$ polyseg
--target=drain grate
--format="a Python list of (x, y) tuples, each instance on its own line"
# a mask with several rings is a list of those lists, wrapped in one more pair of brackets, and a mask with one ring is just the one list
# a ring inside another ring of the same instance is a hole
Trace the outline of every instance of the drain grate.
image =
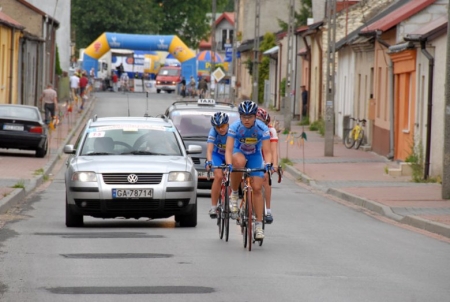
[(57, 294), (68, 294), (72, 295), (83, 294), (98, 294), (117, 295), (140, 294), (202, 294), (213, 293), (214, 289), (210, 287), (192, 286), (149, 286), (147, 287), (62, 287), (46, 288), (46, 290), (52, 293)]

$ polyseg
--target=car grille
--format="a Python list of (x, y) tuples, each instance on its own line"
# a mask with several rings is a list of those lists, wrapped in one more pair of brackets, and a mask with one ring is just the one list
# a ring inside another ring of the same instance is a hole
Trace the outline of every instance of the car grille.
[(200, 163), (200, 158), (198, 158), (192, 157), (193, 163), (196, 164), (200, 164), (201, 162)]
[[(174, 212), (179, 212), (183, 211), (185, 207), (189, 204), (190, 199), (188, 197), (184, 199), (168, 199), (164, 200), (154, 199), (125, 199), (103, 200), (107, 211), (111, 211), (125, 213), (129, 212), (150, 211), (156, 211), (160, 210), (160, 204), (163, 203), (163, 208), (161, 210), (173, 213)], [(79, 199), (75, 199), (75, 203), (78, 208), (85, 210), (89, 212), (101, 212), (101, 200)], [(180, 200), (184, 204), (180, 207), (178, 203)]]
[[(157, 184), (161, 183), (163, 173), (105, 173), (103, 174), (102, 174), (104, 182), (107, 184), (122, 184), (131, 185), (152, 184)], [(134, 174), (138, 177), (138, 181), (135, 183), (129, 183), (127, 178), (130, 174)]]

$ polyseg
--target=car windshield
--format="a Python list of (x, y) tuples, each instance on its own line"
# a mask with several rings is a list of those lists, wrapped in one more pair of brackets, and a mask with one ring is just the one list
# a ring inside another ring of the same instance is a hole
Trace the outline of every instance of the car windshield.
[[(218, 111), (200, 111), (176, 110), (171, 113), (171, 118), (174, 124), (180, 132), (181, 136), (186, 137), (207, 137), (211, 128), (211, 117)], [(230, 124), (237, 120), (238, 120), (239, 116), (238, 112), (226, 112), (229, 116), (229, 122)]]
[(12, 106), (0, 106), (0, 117), (13, 118), (19, 118), (33, 120), (39, 120), (38, 111), (33, 108), (26, 107)]
[(159, 71), (159, 75), (168, 76), (175, 76), (179, 75), (180, 71), (180, 69), (164, 69), (164, 68)]
[(177, 140), (174, 128), (169, 128), (161, 126), (141, 125), (112, 125), (110, 126), (102, 126), (89, 128), (85, 137), (82, 147), (81, 155), (151, 155), (174, 156), (181, 156), (182, 152)]

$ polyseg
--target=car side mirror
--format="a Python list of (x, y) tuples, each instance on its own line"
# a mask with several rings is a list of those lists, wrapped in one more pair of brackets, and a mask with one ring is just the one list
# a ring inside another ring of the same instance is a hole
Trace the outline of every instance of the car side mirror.
[(63, 149), (63, 152), (66, 154), (75, 154), (76, 150), (75, 148), (74, 150), (74, 145), (65, 145)]
[(199, 145), (189, 145), (186, 150), (188, 154), (200, 154), (202, 151), (202, 147)]

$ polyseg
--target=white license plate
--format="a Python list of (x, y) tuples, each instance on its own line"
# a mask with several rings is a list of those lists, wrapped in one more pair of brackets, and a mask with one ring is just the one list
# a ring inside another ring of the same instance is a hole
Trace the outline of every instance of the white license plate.
[(153, 196), (153, 189), (112, 189), (112, 198), (152, 198)]
[(5, 124), (3, 127), (4, 130), (22, 131), (24, 130), (24, 126), (22, 125), (17, 125)]
[[(207, 178), (207, 172), (198, 172), (198, 177), (201, 178)], [(212, 179), (214, 178), (214, 174), (212, 171), (210, 174), (210, 178)]]

